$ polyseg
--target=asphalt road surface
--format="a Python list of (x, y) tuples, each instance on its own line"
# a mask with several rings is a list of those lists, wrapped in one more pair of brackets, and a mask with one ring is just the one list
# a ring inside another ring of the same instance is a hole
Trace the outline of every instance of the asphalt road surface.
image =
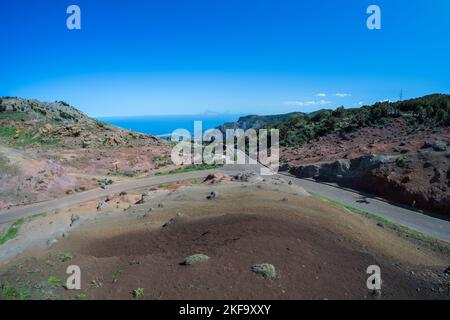
[[(330, 184), (320, 183), (310, 180), (304, 179), (300, 179), (284, 174), (278, 174), (276, 175), (304, 188), (307, 192), (318, 194), (339, 202), (365, 211), (384, 218), (395, 223), (414, 229), (423, 233), (445, 241), (450, 242), (450, 222), (445, 220), (436, 218), (422, 213), (415, 210), (399, 206), (369, 195)], [(106, 189), (95, 189), (53, 200), (20, 207), (15, 207), (0, 211), (0, 224), (9, 223), (23, 217), (30, 216), (36, 213), (40, 213), (62, 208), (80, 203), (105, 197), (110, 194), (117, 193), (134, 189), (190, 179), (203, 178), (214, 172), (223, 172), (227, 174), (232, 174), (245, 171), (253, 171), (257, 172), (262, 167), (258, 164), (255, 165), (226, 165), (222, 169), (201, 171), (163, 176), (159, 176), (137, 179), (110, 186)]]

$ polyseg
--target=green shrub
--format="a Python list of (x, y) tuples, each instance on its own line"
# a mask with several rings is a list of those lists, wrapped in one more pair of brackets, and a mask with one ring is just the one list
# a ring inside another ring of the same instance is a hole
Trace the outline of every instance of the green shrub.
[(280, 141), (281, 145), (292, 147), (300, 146), (316, 138), (332, 133), (347, 133), (362, 127), (382, 127), (394, 119), (400, 117), (407, 119), (409, 125), (413, 128), (423, 124), (431, 127), (440, 126), (446, 126), (450, 125), (450, 95), (443, 95), (437, 94), (426, 96), (421, 98), (404, 101), (392, 102), (379, 102), (371, 106), (364, 106), (360, 108), (345, 109), (341, 107), (333, 111), (329, 110), (324, 110), (313, 113), (311, 116), (304, 114), (297, 115), (282, 123), (273, 128), (280, 129)]
[(261, 263), (263, 264), (257, 264), (253, 266), (252, 267), (252, 271), (258, 275), (259, 275), (267, 279), (272, 279), (276, 278), (276, 272), (275, 267), (271, 264), (265, 263)]
[(144, 288), (138, 288), (134, 290), (133, 290), (132, 294), (135, 298), (140, 299), (142, 299), (144, 296)]
[(199, 263), (205, 262), (209, 260), (209, 258), (207, 255), (203, 254), (194, 254), (184, 259), (183, 264), (188, 266), (193, 265)]
[(59, 279), (53, 276), (50, 276), (47, 281), (48, 284), (52, 286), (60, 286), (62, 285), (62, 281)]

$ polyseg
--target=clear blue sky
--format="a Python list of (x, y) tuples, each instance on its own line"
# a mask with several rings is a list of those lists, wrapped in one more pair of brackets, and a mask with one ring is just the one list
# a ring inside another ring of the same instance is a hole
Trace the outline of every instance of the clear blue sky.
[[(265, 114), (312, 110), (343, 105), (350, 107), (386, 99), (397, 100), (402, 87), (406, 98), (437, 92), (450, 94), (450, 0), (341, 0), (270, 0), (70, 0), (0, 0), (0, 96), (18, 96), (52, 101), (65, 100), (92, 116), (111, 115), (194, 114), (207, 111), (252, 114)], [(366, 8), (371, 4), (380, 5), (382, 12), (382, 30), (372, 32), (366, 28)], [(70, 32), (66, 27), (66, 8), (71, 4), (80, 5), (82, 15), (82, 30)]]

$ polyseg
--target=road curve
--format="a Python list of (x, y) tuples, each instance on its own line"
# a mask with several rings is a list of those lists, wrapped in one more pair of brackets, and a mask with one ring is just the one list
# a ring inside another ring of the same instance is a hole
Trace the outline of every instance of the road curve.
[(171, 183), (184, 180), (200, 178), (204, 178), (208, 175), (214, 172), (214, 170), (203, 170), (205, 171), (200, 171), (161, 176), (156, 176), (145, 178), (137, 179), (121, 183), (114, 184), (104, 189), (99, 188), (63, 197), (48, 201), (36, 203), (29, 205), (17, 207), (0, 211), (0, 224), (11, 222), (23, 217), (29, 216), (34, 214), (58, 209), (107, 196), (111, 194), (149, 186), (153, 186), (167, 183)]
[(300, 179), (289, 175), (281, 174), (280, 177), (302, 187), (308, 192), (318, 194), (339, 202), (375, 215), (395, 223), (418, 231), (444, 241), (450, 242), (450, 221), (441, 219), (427, 215), (415, 210), (396, 205), (379, 198), (353, 190), (340, 187), (337, 185), (317, 182), (309, 179)]
[[(318, 194), (339, 202), (381, 217), (398, 224), (418, 231), (444, 241), (450, 242), (450, 222), (423, 214), (417, 211), (395, 205), (373, 196), (364, 195), (357, 191), (342, 188), (336, 185), (320, 183), (311, 180), (301, 179), (285, 174), (277, 174), (276, 176), (289, 181), (304, 188), (308, 192)], [(215, 172), (223, 172), (227, 174), (234, 174), (245, 171), (258, 171), (259, 165), (227, 165), (219, 170), (208, 170), (162, 176), (157, 176), (138, 179), (116, 184), (109, 187), (105, 190), (100, 188), (48, 201), (0, 211), (0, 224), (8, 223), (16, 220), (20, 218), (32, 215), (36, 213), (45, 212), (66, 207), (80, 203), (105, 197), (111, 194), (145, 187), (191, 179), (200, 178), (204, 178), (208, 175)]]

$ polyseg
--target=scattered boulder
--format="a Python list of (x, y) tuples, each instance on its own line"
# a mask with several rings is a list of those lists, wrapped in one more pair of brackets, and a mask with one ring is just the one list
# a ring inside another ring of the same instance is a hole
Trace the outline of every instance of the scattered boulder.
[(431, 178), (430, 183), (440, 183), (443, 176), (443, 172), (439, 169), (435, 168), (434, 171), (434, 175), (432, 179)]
[(434, 144), (428, 141), (424, 141), (422, 147), (422, 149), (427, 149), (432, 147), (433, 145)]
[(319, 175), (319, 171), (321, 167), (321, 165), (317, 164), (314, 164), (310, 165), (300, 166), (295, 168), (291, 168), (290, 173), (291, 173), (298, 177), (303, 178), (309, 178), (318, 177)]
[(212, 200), (217, 198), (219, 195), (216, 191), (212, 191), (207, 197), (208, 200)]
[(245, 172), (237, 174), (232, 177), (232, 180), (236, 181), (245, 182), (257, 181), (261, 181), (262, 179), (258, 174), (253, 171), (249, 171), (251, 172)]
[(97, 210), (100, 211), (108, 207), (108, 204), (104, 201), (100, 201), (97, 206)]
[(405, 184), (411, 181), (411, 176), (409, 175), (407, 175), (403, 177), (401, 181), (404, 185)]
[(275, 279), (276, 277), (276, 271), (275, 267), (271, 264), (265, 263), (261, 263), (263, 264), (257, 264), (252, 266), (252, 268), (251, 268), (254, 273), (265, 278), (266, 279)]
[(148, 202), (150, 199), (150, 193), (146, 191), (147, 192), (143, 192), (141, 196), (140, 200), (137, 201), (136, 204), (142, 204)]
[(169, 222), (164, 223), (162, 227), (165, 228), (173, 224), (174, 222), (175, 224), (175, 218), (174, 220), (173, 218), (168, 221)]
[(213, 173), (208, 175), (203, 182), (204, 183), (214, 184), (222, 181), (226, 177), (223, 174), (219, 173)]
[(72, 214), (70, 219), (71, 219), (70, 227), (72, 227), (76, 221), (77, 223), (78, 219), (79, 221), (80, 219), (79, 215)]
[(432, 146), (433, 150), (437, 152), (443, 152), (447, 150), (447, 144), (445, 142), (441, 141), (436, 141)]
[(210, 259), (209, 258), (207, 255), (203, 254), (195, 254), (188, 257), (186, 257), (182, 263), (182, 265), (184, 265), (188, 266), (200, 263), (206, 262)]
[(82, 141), (81, 144), (82, 148), (89, 148), (91, 145), (91, 141), (86, 139)]
[(327, 180), (333, 180), (345, 178), (359, 178), (371, 170), (378, 168), (384, 164), (394, 162), (398, 157), (394, 156), (372, 155), (364, 156), (350, 160), (346, 159), (341, 159), (331, 163), (318, 163), (309, 165), (299, 166), (291, 170), (290, 173), (301, 178), (311, 178)]
[(53, 246), (52, 245), (57, 243), (58, 241), (59, 240), (52, 238), (54, 239), (48, 239), (46, 243), (47, 245), (47, 247)]
[(434, 165), (432, 163), (427, 161), (427, 162), (424, 163), (423, 166), (424, 169), (432, 167)]

